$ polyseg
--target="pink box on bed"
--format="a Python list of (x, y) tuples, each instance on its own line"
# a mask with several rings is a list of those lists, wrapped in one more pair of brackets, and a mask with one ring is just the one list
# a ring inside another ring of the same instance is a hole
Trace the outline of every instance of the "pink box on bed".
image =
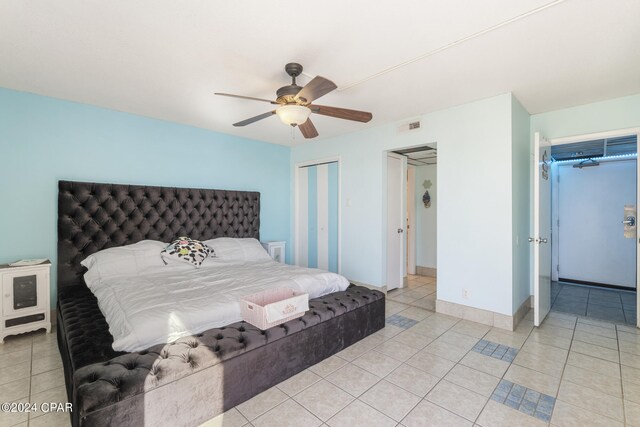
[(274, 288), (250, 295), (245, 296), (240, 299), (241, 312), (243, 320), (263, 330), (270, 328), (302, 316), (309, 308), (308, 302), (309, 298), (308, 294), (287, 288)]

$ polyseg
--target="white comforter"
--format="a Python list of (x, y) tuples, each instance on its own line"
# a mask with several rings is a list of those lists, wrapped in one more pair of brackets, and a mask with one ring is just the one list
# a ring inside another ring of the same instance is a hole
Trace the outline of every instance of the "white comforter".
[(211, 328), (224, 326), (241, 320), (239, 298), (273, 287), (284, 287), (307, 292), (311, 298), (346, 289), (349, 284), (346, 278), (335, 273), (287, 265), (270, 260), (262, 260), (257, 262), (239, 263), (205, 262), (198, 270), (187, 264), (172, 264), (151, 269), (137, 275), (87, 281), (89, 287), (96, 296), (101, 310), (106, 319), (114, 339), (113, 348), (119, 351), (139, 351), (156, 344), (170, 342), (184, 336), (199, 333)]

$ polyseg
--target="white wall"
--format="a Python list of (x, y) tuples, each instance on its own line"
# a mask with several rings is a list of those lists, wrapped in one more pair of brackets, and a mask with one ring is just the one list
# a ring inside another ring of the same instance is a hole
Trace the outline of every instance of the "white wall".
[(538, 114), (531, 115), (531, 142), (535, 132), (540, 132), (548, 139), (630, 128), (640, 126), (640, 94), (633, 95), (574, 107)]
[[(387, 200), (384, 192), (386, 151), (438, 142), (438, 283), (438, 298), (451, 302), (467, 305), (509, 315), (513, 314), (512, 291), (512, 190), (511, 120), (512, 96), (510, 93), (420, 116), (421, 128), (413, 132), (399, 133), (397, 127), (407, 121), (380, 125), (363, 131), (303, 144), (292, 148), (292, 163), (341, 155), (342, 171), (342, 273), (350, 279), (382, 287), (386, 276), (385, 234), (386, 218), (382, 213)], [(462, 289), (469, 290), (469, 299), (462, 299)]]
[[(415, 167), (415, 182), (414, 201), (416, 208), (416, 265), (422, 267), (437, 268), (437, 207), (438, 203), (437, 192), (437, 165), (429, 165)], [(422, 185), (426, 181), (430, 181), (432, 185), (428, 190), (431, 197), (431, 207), (425, 208), (422, 199), (423, 195), (427, 189)]]
[(512, 254), (513, 272), (512, 276), (513, 286), (513, 311), (517, 310), (530, 295), (529, 289), (530, 267), (529, 261), (531, 246), (528, 241), (531, 206), (529, 202), (529, 190), (532, 176), (531, 171), (532, 159), (529, 154), (530, 116), (514, 96), (512, 98), (512, 119), (511, 123), (512, 139), (512, 213), (513, 220), (512, 227)]
[(563, 164), (558, 167), (560, 181), (558, 187), (559, 198), (558, 213), (560, 224), (558, 236), (560, 269), (558, 274), (562, 278), (636, 288), (636, 243), (634, 238), (624, 238), (622, 221), (624, 214), (624, 205), (636, 205), (636, 159), (620, 161), (602, 161), (599, 166), (580, 169), (572, 167), (572, 164)]

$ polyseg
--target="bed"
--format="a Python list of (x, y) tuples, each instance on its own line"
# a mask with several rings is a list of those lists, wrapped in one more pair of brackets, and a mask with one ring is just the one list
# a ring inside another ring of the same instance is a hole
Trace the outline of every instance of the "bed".
[(184, 235), (201, 240), (226, 237), (259, 239), (260, 217), (260, 195), (256, 192), (157, 187), (60, 181), (58, 199), (58, 289), (57, 318), (58, 342), (63, 361), (68, 397), (74, 408), (71, 417), (73, 426), (130, 425), (195, 426), (231, 408), (384, 327), (384, 295), (380, 292), (357, 286), (310, 299), (308, 312), (302, 317), (264, 331), (241, 321), (204, 330), (194, 335), (182, 336), (169, 343), (159, 343), (139, 351), (117, 351), (113, 349), (114, 339), (96, 298), (83, 279), (84, 269), (80, 262), (88, 256), (104, 249), (133, 244), (147, 239), (167, 242)]

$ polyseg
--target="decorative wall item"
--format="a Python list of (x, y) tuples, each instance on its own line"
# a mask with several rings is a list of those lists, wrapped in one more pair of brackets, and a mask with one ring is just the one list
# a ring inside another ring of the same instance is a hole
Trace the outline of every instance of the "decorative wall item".
[(432, 186), (432, 182), (430, 180), (426, 180), (423, 182), (423, 186), (426, 190), (422, 198), (423, 203), (425, 207), (425, 208), (429, 208), (431, 205), (431, 197), (428, 190)]
[(546, 148), (545, 150), (542, 157), (542, 175), (543, 179), (548, 180), (549, 178), (549, 171), (551, 162), (547, 153)]

